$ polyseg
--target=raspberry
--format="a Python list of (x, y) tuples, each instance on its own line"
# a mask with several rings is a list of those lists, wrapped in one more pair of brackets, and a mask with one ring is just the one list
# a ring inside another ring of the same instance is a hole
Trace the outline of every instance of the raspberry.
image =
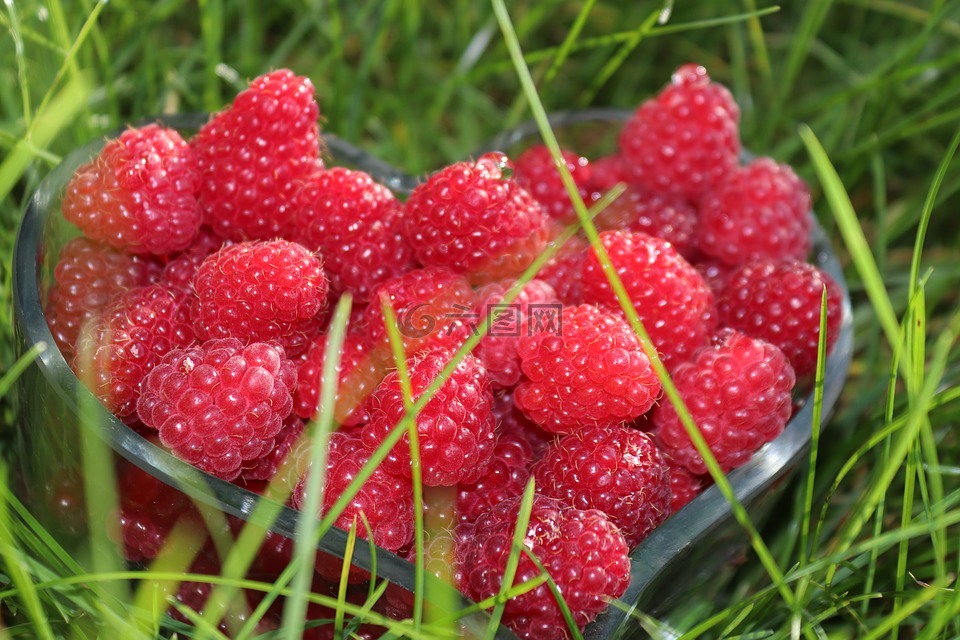
[(530, 475), (530, 467), (533, 460), (533, 451), (531, 446), (521, 435), (513, 433), (500, 433), (493, 453), (493, 457), (483, 477), (473, 483), (460, 483), (457, 488), (456, 512), (460, 522), (475, 522), (478, 517), (504, 500), (521, 495)]
[(670, 468), (670, 487), (671, 491), (670, 508), (671, 513), (675, 513), (695, 498), (713, 482), (709, 476), (702, 476), (693, 474), (686, 467), (667, 461)]
[(402, 233), (403, 219), (403, 205), (388, 188), (376, 182), (366, 172), (334, 167), (313, 174), (298, 190), (296, 220), (298, 238), (304, 245), (317, 250), (326, 257), (325, 267), (334, 291), (349, 291), (357, 303), (364, 303), (369, 299), (372, 289), (382, 282), (414, 268), (413, 250)]
[(194, 294), (194, 282), (197, 270), (204, 260), (224, 246), (224, 240), (205, 227), (201, 227), (198, 237), (190, 247), (170, 258), (163, 268), (159, 282), (169, 287), (184, 289)]
[(234, 337), (246, 342), (278, 340), (291, 356), (303, 352), (320, 327), (317, 316), (326, 306), (327, 284), (320, 259), (300, 244), (284, 240), (245, 242), (226, 246), (204, 260), (198, 269), (194, 283), (196, 295), (191, 314), (198, 337), (204, 339)]
[(201, 526), (200, 514), (196, 511), (190, 498), (155, 476), (148, 473), (133, 464), (120, 459), (117, 472), (117, 487), (119, 495), (120, 509), (119, 513), (124, 557), (131, 562), (139, 562), (155, 558), (165, 543), (171, 530), (181, 517), (196, 519), (196, 526)]
[(665, 195), (650, 195), (634, 187), (629, 187), (623, 194), (600, 212), (594, 220), (599, 231), (614, 230), (623, 230), (646, 233), (663, 239), (671, 243), (680, 254), (689, 260), (696, 258), (696, 237), (697, 215), (696, 209), (684, 200)]
[(405, 233), (419, 260), (424, 266), (443, 266), (465, 273), (474, 285), (520, 275), (544, 249), (548, 239), (547, 217), (535, 199), (514, 180), (508, 177), (509, 161), (502, 153), (488, 153), (474, 162), (458, 162), (434, 174), (414, 190), (406, 204)]
[[(622, 535), (603, 513), (597, 510), (579, 510), (547, 497), (535, 495), (524, 543), (552, 577), (581, 630), (626, 589), (630, 578), (630, 565), (626, 543)], [(476, 601), (495, 596), (499, 592), (507, 559), (511, 553), (513, 535), (520, 507), (520, 498), (511, 498), (502, 502), (478, 519), (475, 525), (461, 525), (464, 532), (458, 533), (457, 558), (463, 573), (461, 588), (468, 597)], [(551, 640), (571, 637), (564, 618), (549, 587), (543, 583), (533, 590), (506, 601), (502, 621), (521, 638), (532, 640)], [(540, 575), (541, 571), (525, 553), (520, 553), (513, 585), (522, 584)]]
[[(357, 536), (362, 539), (368, 539), (366, 527), (360, 518), (365, 518), (373, 534), (373, 541), (379, 546), (390, 551), (397, 551), (411, 542), (414, 534), (412, 487), (409, 477), (396, 476), (386, 472), (383, 466), (378, 466), (337, 518), (334, 524), (343, 529), (350, 529), (356, 517)], [(358, 435), (336, 432), (330, 435), (327, 459), (327, 470), (321, 515), (328, 512), (358, 475), (371, 454)], [(305, 479), (297, 485), (293, 495), (293, 504), (298, 509), (303, 509), (305, 497)], [(318, 567), (318, 571), (328, 579), (339, 580), (339, 567)], [(366, 571), (353, 570), (354, 581), (366, 578)]]
[[(348, 331), (343, 342), (340, 357), (339, 382), (337, 393), (335, 418), (339, 424), (350, 426), (365, 424), (369, 419), (369, 398), (386, 373), (388, 364), (380, 354), (369, 348), (362, 333)], [(312, 419), (318, 411), (328, 334), (322, 334), (314, 340), (298, 364), (298, 384), (294, 394), (294, 411), (304, 419)]]
[(591, 161), (591, 176), (586, 185), (591, 201), (596, 201), (616, 185), (627, 181), (623, 158), (618, 152), (610, 155), (602, 156)]
[(277, 345), (257, 342), (245, 345), (235, 338), (212, 339), (200, 345), (169, 352), (145, 378), (137, 407), (138, 415), (145, 425), (158, 431), (161, 442), (179, 457), (205, 471), (227, 480), (234, 480), (245, 467), (251, 467), (271, 452), (284, 421), (292, 410), (292, 391), (296, 383), (296, 367)]
[(479, 322), (489, 321), (488, 331), (479, 342), (474, 353), (482, 362), (495, 389), (515, 386), (521, 378), (520, 360), (516, 350), (521, 333), (521, 325), (531, 314), (539, 317), (557, 312), (561, 306), (552, 287), (543, 281), (534, 279), (525, 284), (509, 304), (504, 303), (505, 296), (516, 283), (509, 280), (486, 285), (476, 292), (475, 314)]
[(575, 305), (583, 303), (581, 276), (583, 260), (590, 245), (584, 237), (576, 235), (571, 237), (561, 246), (557, 252), (538, 272), (537, 278), (549, 284), (554, 290), (559, 300), (566, 305)]
[(207, 223), (222, 237), (235, 240), (274, 239), (290, 232), (295, 192), (299, 184), (323, 164), (320, 158), (319, 111), (311, 81), (282, 68), (254, 79), (247, 89), (238, 94), (230, 106), (212, 116), (190, 142), (197, 155), (202, 182), (199, 198)]
[[(572, 203), (550, 150), (545, 144), (539, 144), (528, 148), (518, 156), (515, 162), (515, 180), (523, 187), (542, 205), (548, 215), (555, 219), (569, 222), (576, 218)], [(561, 156), (577, 187), (581, 199), (588, 203), (589, 194), (587, 186), (591, 178), (592, 169), (588, 159), (569, 149), (561, 149)]]
[(706, 255), (732, 265), (765, 259), (805, 259), (811, 248), (811, 197), (807, 186), (788, 165), (780, 164), (769, 158), (758, 158), (745, 167), (738, 169), (704, 198), (699, 209), (700, 221), (698, 232), (699, 249)]
[(520, 339), (518, 351), (524, 376), (514, 393), (515, 403), (528, 417), (548, 432), (566, 434), (590, 424), (609, 425), (636, 419), (650, 409), (660, 392), (660, 383), (638, 339), (623, 319), (611, 312), (589, 305), (564, 308), (554, 325), (524, 332)]
[(371, 303), (367, 306), (364, 319), (369, 343), (375, 348), (389, 348), (382, 309), (382, 304), (389, 304), (395, 315), (406, 353), (410, 355), (421, 349), (443, 342), (461, 343), (468, 337), (470, 330), (469, 323), (464, 321), (472, 318), (474, 295), (469, 283), (463, 276), (443, 267), (428, 267), (410, 271), (381, 283), (374, 291)]
[[(493, 398), (486, 372), (477, 358), (466, 355), (415, 418), (419, 444), (423, 484), (429, 486), (449, 485), (476, 482), (485, 474), (496, 445), (495, 424), (492, 408)], [(388, 374), (375, 392), (371, 405), (371, 420), (362, 430), (363, 441), (371, 449), (378, 447), (406, 413), (403, 393), (398, 373), (394, 371)], [(439, 347), (407, 362), (413, 398), (415, 402), (439, 375), (451, 360), (453, 353)], [(389, 472), (410, 477), (409, 435), (405, 434), (383, 464)]]
[(589, 425), (557, 441), (533, 467), (532, 472), (536, 480), (537, 491), (579, 509), (599, 509), (621, 530), (631, 550), (670, 515), (670, 470), (651, 436), (634, 428), (620, 425), (609, 426)]
[(85, 382), (112, 413), (126, 422), (136, 419), (136, 405), (144, 378), (170, 350), (189, 346), (195, 342), (193, 327), (189, 320), (189, 304), (185, 293), (172, 292), (161, 285), (149, 285), (130, 290), (110, 304), (101, 317), (92, 320), (85, 327), (78, 340), (73, 367), (80, 379)]
[(200, 186), (197, 161), (193, 151), (175, 130), (152, 124), (136, 129), (130, 129), (107, 143), (96, 159), (79, 169), (67, 185), (62, 204), (63, 217), (77, 226), (87, 237), (130, 253), (165, 255), (185, 249), (196, 237), (202, 221), (202, 213), (196, 197)]
[[(667, 241), (640, 232), (608, 231), (600, 234), (600, 240), (655, 347), (668, 369), (687, 359), (693, 352), (706, 343), (716, 324), (716, 317), (713, 294), (699, 273)], [(584, 301), (619, 311), (621, 308), (595, 252), (591, 248), (584, 261), (582, 275)]]
[(516, 405), (513, 398), (513, 389), (506, 392), (502, 391), (494, 397), (493, 412), (497, 422), (497, 427), (501, 436), (514, 435), (521, 437), (530, 445), (532, 453), (532, 460), (536, 460), (542, 457), (548, 447), (558, 436), (543, 429), (526, 417)]
[(820, 323), (821, 300), (823, 289), (827, 289), (827, 346), (828, 352), (837, 339), (842, 313), (840, 288), (830, 276), (813, 265), (799, 261), (779, 261), (769, 260), (745, 265), (732, 273), (717, 301), (718, 315), (721, 325), (736, 329), (752, 337), (762, 339), (779, 347), (787, 357), (799, 380), (803, 380), (813, 375), (816, 369)]
[(620, 150), (624, 160), (623, 167), (629, 182), (651, 193), (667, 194), (695, 201), (730, 175), (737, 168), (740, 152), (739, 127), (739, 109), (730, 92), (722, 85), (712, 82), (703, 66), (689, 64), (680, 67), (673, 74), (671, 83), (656, 96), (640, 105), (631, 119), (625, 123), (619, 138)]
[(54, 272), (54, 283), (51, 288), (45, 313), (50, 330), (59, 348), (68, 362), (72, 361), (81, 328), (86, 322), (95, 317), (116, 297), (130, 289), (155, 282), (160, 276), (161, 267), (158, 263), (148, 258), (123, 253), (83, 237), (70, 239), (62, 248)]
[[(783, 353), (776, 347), (764, 341), (751, 338), (731, 329), (723, 329), (714, 339), (712, 344), (700, 350), (690, 362), (680, 364), (673, 373), (672, 378), (686, 406), (720, 466), (725, 472), (744, 464), (759, 447), (772, 440), (783, 431), (792, 411), (791, 393), (795, 380), (794, 373)], [(671, 403), (664, 402), (653, 412), (654, 434), (666, 454), (695, 474), (702, 475), (708, 471), (702, 458), (696, 450)]]
[(290, 414), (284, 421), (283, 425), (276, 437), (274, 447), (262, 457), (256, 460), (253, 465), (242, 469), (240, 476), (234, 481), (242, 486), (251, 483), (272, 480), (277, 473), (282, 463), (299, 439), (304, 430), (304, 421), (294, 414)]

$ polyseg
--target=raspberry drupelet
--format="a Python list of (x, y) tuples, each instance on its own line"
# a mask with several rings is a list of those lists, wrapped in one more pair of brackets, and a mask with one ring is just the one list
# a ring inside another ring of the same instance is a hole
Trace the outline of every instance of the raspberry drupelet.
[(484, 365), (495, 389), (514, 387), (521, 378), (520, 361), (517, 350), (523, 324), (531, 314), (538, 315), (554, 313), (560, 309), (561, 305), (552, 287), (541, 280), (533, 279), (522, 286), (509, 304), (505, 303), (506, 296), (515, 285), (515, 281), (507, 280), (487, 285), (476, 291), (475, 313), (478, 323), (489, 322), (488, 332), (481, 338), (474, 352)]
[[(514, 162), (516, 180), (523, 187), (540, 203), (551, 218), (565, 222), (572, 222), (576, 217), (573, 204), (563, 182), (557, 165), (548, 147), (542, 144), (532, 146), (519, 155)], [(561, 156), (578, 190), (580, 198), (589, 206), (589, 186), (592, 169), (588, 159), (569, 149), (561, 149)]]
[(518, 352), (524, 377), (514, 391), (514, 401), (525, 415), (545, 430), (554, 433), (567, 434), (591, 424), (609, 425), (636, 419), (649, 410), (660, 393), (661, 385), (639, 341), (627, 323), (618, 315), (591, 305), (564, 307), (553, 325), (543, 325), (533, 331), (528, 323), (520, 338)]

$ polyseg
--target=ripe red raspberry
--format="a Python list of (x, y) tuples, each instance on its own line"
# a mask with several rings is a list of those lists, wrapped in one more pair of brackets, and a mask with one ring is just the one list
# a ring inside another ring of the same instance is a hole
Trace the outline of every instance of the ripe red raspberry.
[(697, 215), (696, 209), (685, 200), (665, 195), (650, 195), (635, 187), (630, 187), (595, 217), (594, 222), (599, 231), (616, 230), (623, 230), (646, 233), (663, 239), (671, 243), (678, 252), (688, 260), (696, 259), (696, 237)]
[[(382, 466), (378, 466), (333, 523), (346, 531), (355, 525), (358, 538), (366, 540), (368, 535), (361, 517), (365, 518), (373, 534), (373, 542), (382, 548), (396, 552), (413, 541), (414, 529), (412, 487), (410, 478), (390, 474)], [(336, 432), (329, 437), (326, 478), (321, 512), (318, 517), (328, 512), (356, 478), (370, 457), (371, 451), (365, 447), (359, 435)], [(318, 563), (317, 570), (323, 577), (339, 581), (340, 567), (335, 561)], [(305, 478), (296, 487), (293, 496), (293, 504), (298, 510), (305, 507)], [(363, 570), (351, 569), (352, 582), (359, 581), (370, 575)]]
[[(390, 364), (375, 350), (370, 349), (362, 332), (347, 331), (340, 354), (339, 385), (337, 392), (335, 418), (339, 424), (350, 426), (365, 424), (369, 419), (369, 398), (386, 373)], [(323, 334), (313, 340), (304, 356), (298, 362), (298, 384), (294, 394), (294, 411), (305, 420), (312, 419), (318, 411), (328, 334)]]
[(415, 266), (413, 250), (403, 234), (403, 205), (387, 187), (376, 182), (365, 172), (337, 167), (313, 173), (297, 192), (296, 237), (301, 243), (325, 256), (325, 269), (330, 279), (332, 291), (349, 291), (357, 303), (366, 303), (374, 287), (389, 278), (401, 275)]
[[(672, 378), (686, 406), (722, 469), (728, 471), (747, 462), (755, 451), (781, 433), (790, 417), (792, 409), (791, 394), (795, 380), (794, 372), (786, 358), (778, 348), (764, 341), (751, 338), (731, 329), (724, 329), (715, 338), (712, 344), (700, 350), (690, 362), (679, 365), (673, 373)], [(707, 474), (707, 467), (695, 448), (671, 403), (663, 401), (652, 415), (655, 436), (667, 455), (677, 463), (686, 466), (693, 474)]]
[(325, 308), (328, 285), (319, 258), (300, 244), (284, 240), (244, 242), (225, 246), (204, 260), (198, 269), (194, 282), (196, 297), (190, 313), (199, 339), (234, 337), (246, 342), (278, 340), (291, 356), (303, 352), (320, 328), (317, 316)]
[(124, 557), (131, 562), (139, 562), (154, 559), (165, 543), (170, 532), (181, 517), (194, 519), (197, 527), (201, 526), (200, 514), (196, 511), (191, 498), (133, 464), (121, 459), (117, 472), (117, 487), (120, 506), (119, 515)]
[(533, 461), (533, 451), (530, 445), (521, 435), (514, 433), (499, 433), (492, 459), (483, 477), (472, 483), (460, 483), (457, 487), (456, 514), (459, 522), (475, 522), (479, 516), (504, 500), (521, 495), (530, 475), (530, 467)]
[(194, 152), (175, 130), (151, 124), (137, 129), (129, 129), (115, 139), (108, 141), (96, 159), (80, 168), (67, 185), (62, 204), (63, 217), (77, 226), (88, 237), (129, 253), (165, 255), (185, 249), (194, 241), (202, 221), (202, 213), (197, 200), (200, 178)]
[(591, 160), (592, 171), (587, 186), (591, 201), (596, 201), (617, 184), (627, 182), (627, 176), (624, 167), (624, 158), (618, 153), (614, 153)]
[(285, 420), (292, 410), (292, 391), (296, 383), (296, 368), (278, 345), (257, 342), (246, 345), (233, 338), (208, 340), (200, 345), (171, 351), (145, 378), (137, 407), (138, 415), (145, 425), (158, 431), (161, 442), (179, 457), (205, 471), (227, 480), (234, 480), (245, 467), (253, 467), (260, 458), (270, 455)]
[[(668, 368), (688, 359), (696, 349), (706, 344), (709, 336), (716, 326), (716, 316), (713, 294), (698, 271), (678, 253), (668, 241), (639, 232), (609, 231), (600, 234), (600, 240), (655, 347)], [(621, 308), (596, 253), (591, 248), (583, 264), (582, 279), (584, 301), (621, 312)]]
[(547, 431), (564, 434), (573, 432), (589, 424), (609, 425), (636, 419), (650, 409), (660, 392), (661, 385), (638, 339), (624, 320), (613, 312), (605, 311), (590, 304), (564, 308), (551, 326), (533, 327), (528, 320), (520, 339), (518, 351), (524, 376), (514, 392), (515, 402), (524, 414)]
[[(495, 424), (492, 408), (493, 399), (488, 378), (482, 364), (474, 356), (466, 355), (418, 414), (415, 420), (419, 442), (423, 484), (429, 486), (450, 485), (475, 482), (484, 475), (496, 447)], [(371, 420), (362, 430), (363, 441), (371, 449), (378, 447), (406, 413), (403, 393), (398, 373), (394, 371), (387, 375), (376, 391), (371, 404)], [(448, 350), (440, 348), (424, 352), (420, 357), (407, 361), (413, 398), (417, 400), (450, 362), (453, 354)], [(409, 477), (411, 464), (409, 435), (405, 434), (382, 465), (390, 472)]]
[(584, 236), (576, 235), (570, 238), (561, 246), (557, 252), (538, 272), (537, 278), (549, 284), (554, 290), (559, 300), (566, 305), (575, 305), (583, 303), (581, 276), (582, 266), (589, 244)]
[[(581, 630), (626, 589), (630, 578), (630, 564), (626, 542), (617, 527), (599, 510), (579, 510), (547, 497), (536, 494), (524, 541), (553, 579)], [(495, 596), (499, 592), (507, 559), (512, 549), (512, 541), (520, 506), (520, 498), (511, 498), (502, 502), (478, 519), (475, 525), (463, 525), (457, 536), (457, 559), (463, 573), (461, 588), (468, 597), (476, 601)], [(507, 600), (502, 621), (521, 638), (529, 640), (557, 640), (572, 637), (549, 586), (542, 584), (531, 591)], [(513, 585), (523, 584), (542, 573), (525, 553), (521, 553)]]
[(374, 291), (371, 302), (366, 308), (364, 319), (368, 341), (373, 348), (389, 348), (382, 305), (386, 303), (393, 309), (406, 352), (408, 356), (431, 345), (451, 343), (458, 347), (470, 334), (474, 296), (472, 288), (464, 276), (442, 266), (415, 269), (381, 283)]
[(54, 272), (54, 280), (45, 309), (45, 314), (51, 332), (59, 348), (68, 362), (72, 361), (81, 327), (92, 318), (96, 317), (112, 300), (130, 289), (155, 282), (160, 277), (161, 265), (152, 259), (123, 253), (83, 237), (76, 237), (67, 242), (61, 250)]
[(618, 140), (628, 181), (652, 193), (669, 194), (695, 201), (722, 181), (736, 169), (740, 156), (739, 123), (739, 108), (730, 93), (724, 86), (712, 82), (703, 66), (689, 64), (680, 67), (673, 74), (671, 83), (654, 98), (643, 102), (622, 130)]
[(730, 175), (703, 199), (699, 208), (700, 223), (698, 229), (699, 248), (705, 255), (733, 265), (764, 259), (805, 259), (811, 248), (811, 199), (808, 187), (787, 164), (779, 164), (769, 158), (759, 158)]
[(186, 347), (196, 342), (189, 316), (189, 302), (185, 293), (172, 291), (160, 285), (149, 285), (130, 290), (111, 303), (99, 318), (92, 319), (83, 329), (78, 340), (73, 367), (78, 376), (113, 414), (126, 422), (136, 420), (136, 406), (144, 377), (159, 363), (163, 356), (174, 349)]
[(513, 390), (499, 392), (494, 398), (493, 410), (497, 423), (497, 428), (501, 436), (514, 435), (521, 437), (530, 445), (532, 453), (532, 460), (536, 460), (542, 457), (549, 445), (558, 438), (557, 434), (546, 431), (528, 418), (523, 413), (515, 404), (513, 396)]
[(466, 274), (472, 283), (479, 284), (520, 275), (544, 249), (548, 239), (547, 217), (535, 199), (504, 171), (511, 162), (501, 153), (488, 153), (474, 162), (459, 162), (442, 169), (417, 187), (406, 202), (405, 233), (422, 265), (447, 267)]
[(670, 476), (669, 469), (657, 446), (649, 435), (632, 427), (620, 425), (607, 426), (589, 425), (559, 440), (534, 464), (532, 472), (536, 480), (537, 491), (579, 509), (599, 509), (620, 529), (631, 549), (637, 546), (647, 535), (670, 515)]
[[(538, 144), (527, 149), (515, 159), (515, 177), (518, 183), (527, 190), (542, 205), (549, 216), (558, 220), (569, 222), (576, 218), (573, 205), (549, 148), (543, 144)], [(561, 149), (561, 156), (578, 189), (580, 197), (589, 207), (589, 193), (587, 187), (591, 178), (592, 169), (588, 159), (569, 149)]]
[(695, 475), (684, 466), (668, 461), (670, 469), (670, 483), (671, 495), (670, 506), (671, 513), (675, 513), (695, 498), (713, 482), (710, 476)]
[(206, 227), (201, 227), (198, 237), (190, 247), (171, 257), (164, 265), (159, 282), (169, 287), (184, 289), (194, 294), (194, 282), (197, 270), (206, 258), (224, 246), (224, 240)]
[(732, 273), (717, 301), (719, 324), (736, 329), (752, 337), (762, 339), (779, 347), (787, 357), (799, 380), (813, 376), (816, 367), (820, 324), (821, 300), (823, 289), (827, 289), (827, 346), (828, 352), (837, 339), (842, 318), (841, 295), (838, 285), (830, 276), (813, 265), (796, 260), (781, 261), (769, 260), (742, 266)]
[(533, 279), (524, 285), (510, 303), (504, 303), (505, 297), (515, 283), (511, 280), (487, 284), (476, 292), (476, 302), (474, 307), (477, 323), (489, 322), (488, 332), (481, 339), (474, 352), (486, 369), (494, 389), (512, 387), (518, 383), (521, 377), (520, 363), (517, 348), (523, 322), (531, 315), (537, 316), (555, 314), (560, 310), (561, 305), (552, 287), (541, 280)]
[(276, 436), (274, 445), (271, 450), (262, 457), (256, 460), (252, 465), (242, 468), (240, 475), (234, 482), (249, 489), (259, 481), (269, 481), (274, 478), (284, 461), (302, 435), (305, 427), (303, 420), (294, 414), (290, 414), (285, 420), (281, 429)]
[[(344, 529), (349, 529), (354, 517), (364, 515), (374, 534), (374, 541), (378, 546), (391, 551), (397, 551), (412, 542), (414, 531), (412, 490), (409, 479), (386, 472), (382, 466), (378, 466), (334, 523)], [(330, 435), (328, 449), (327, 466), (322, 513), (326, 513), (355, 479), (372, 454), (357, 434), (335, 432)], [(301, 480), (293, 495), (293, 505), (302, 510), (305, 497), (305, 483)], [(358, 538), (367, 539), (365, 528), (359, 521)]]
[(204, 211), (206, 222), (222, 237), (235, 240), (270, 239), (283, 236), (290, 231), (295, 192), (299, 184), (323, 164), (319, 158), (320, 142), (318, 122), (319, 110), (311, 81), (282, 68), (253, 79), (248, 88), (237, 95), (232, 104), (212, 117), (190, 142), (196, 152), (202, 179), (199, 201)]

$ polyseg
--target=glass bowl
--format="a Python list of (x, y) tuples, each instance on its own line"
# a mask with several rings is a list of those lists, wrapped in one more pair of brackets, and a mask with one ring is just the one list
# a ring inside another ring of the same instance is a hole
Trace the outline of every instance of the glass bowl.
[[(13, 285), (17, 347), (22, 354), (39, 345), (47, 345), (17, 383), (16, 396), (19, 418), (14, 439), (15, 488), (43, 526), (68, 548), (81, 549), (88, 530), (78, 498), (82, 493), (81, 434), (85, 431), (103, 439), (117, 455), (194, 499), (247, 521), (262, 498), (252, 491), (198, 471), (145, 439), (108, 412), (80, 382), (56, 347), (42, 312), (61, 247), (78, 232), (60, 216), (61, 192), (77, 167), (95, 155), (104, 143), (100, 139), (74, 151), (46, 178), (28, 204), (15, 241)], [(640, 624), (626, 611), (635, 610), (656, 616), (669, 612), (687, 592), (717, 590), (747, 548), (746, 536), (735, 521), (728, 504), (715, 487), (708, 489), (658, 528), (632, 554), (632, 580), (619, 606), (611, 605), (583, 633), (588, 640), (643, 636)], [(810, 445), (812, 404), (808, 397), (781, 436), (756, 453), (750, 462), (728, 476), (739, 500), (743, 502), (756, 522), (762, 521)], [(828, 272), (843, 290), (844, 321), (837, 341), (828, 359), (824, 392), (824, 419), (828, 416), (842, 389), (852, 354), (852, 318), (848, 291), (839, 262), (822, 228), (815, 224), (813, 262)], [(620, 110), (595, 110), (554, 114), (551, 121), (562, 142), (586, 153), (616, 143), (612, 131), (632, 112)], [(332, 163), (363, 169), (399, 194), (409, 193), (419, 180), (328, 134), (323, 135)], [(357, 544), (351, 562), (369, 571), (375, 558), (377, 576), (411, 592), (414, 587), (414, 566), (391, 552)], [(482, 149), (511, 151), (540, 140), (536, 127), (530, 122), (498, 136)], [(188, 134), (197, 130), (207, 119), (207, 114), (186, 114), (153, 119)], [(318, 549), (342, 558), (347, 547), (347, 533), (334, 527), (319, 541)], [(299, 512), (285, 506), (269, 529), (285, 537), (294, 537)], [(483, 628), (486, 616), (476, 613), (465, 620), (468, 627)], [(501, 627), (497, 638), (514, 638), (513, 634)], [(448, 588), (428, 576), (436, 589)]]
[[(699, 600), (720, 592), (750, 548), (746, 534), (735, 519), (731, 507), (716, 486), (711, 486), (664, 522), (637, 546), (631, 554), (631, 581), (618, 606), (611, 606), (585, 629), (585, 640), (621, 640), (646, 637), (638, 618), (629, 616), (633, 610), (656, 618), (668, 614), (693, 592)], [(755, 524), (762, 523), (800, 465), (811, 444), (813, 417), (813, 394), (812, 390), (801, 402), (782, 434), (756, 452), (748, 463), (732, 471), (727, 476), (738, 500), (744, 505)], [(843, 319), (836, 342), (827, 358), (823, 392), (822, 423), (826, 423), (839, 397), (848, 373), (853, 351), (853, 319), (848, 287), (838, 258), (823, 228), (811, 211), (813, 249), (808, 261), (825, 271), (835, 280), (842, 292)], [(549, 121), (561, 147), (569, 148), (592, 159), (616, 149), (616, 136), (621, 125), (634, 114), (633, 110), (609, 108), (556, 112), (549, 115)], [(474, 152), (474, 158), (488, 151), (504, 151), (512, 159), (525, 148), (542, 141), (537, 123), (530, 121), (502, 133)], [(741, 160), (747, 162), (756, 155), (745, 151)]]

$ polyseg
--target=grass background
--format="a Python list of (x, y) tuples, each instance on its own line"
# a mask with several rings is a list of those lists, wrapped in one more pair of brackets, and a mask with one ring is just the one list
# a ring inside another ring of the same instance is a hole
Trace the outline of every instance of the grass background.
[[(508, 9), (546, 109), (553, 110), (599, 106), (633, 107), (659, 89), (677, 65), (693, 60), (705, 64), (714, 79), (730, 87), (741, 106), (744, 146), (792, 164), (812, 185), (817, 213), (841, 252), (854, 299), (857, 347), (851, 376), (819, 453), (811, 496), (799, 479), (762, 534), (797, 600), (785, 603), (758, 560), (749, 557), (723, 599), (690, 597), (686, 607), (650, 629), (655, 633), (742, 637), (957, 637), (960, 633), (958, 491), (960, 440), (955, 433), (959, 373), (953, 349), (957, 327), (960, 170), (951, 162), (960, 113), (960, 2), (875, 0), (783, 2), (783, 7), (758, 0), (681, 1), (666, 4), (670, 19), (657, 23), (664, 2), (560, 1), (510, 3)], [(254, 75), (286, 66), (314, 81), (326, 129), (417, 175), (464, 157), (500, 131), (531, 116), (491, 3), (385, 0), (367, 2), (183, 0), (42, 1), (6, 0), (0, 10), (0, 250), (3, 287), (0, 302), (0, 448), (17, 422), (7, 385), (16, 372), (11, 314), (10, 261), (16, 226), (28, 196), (64, 153), (82, 143), (150, 114), (218, 109)], [(33, 600), (23, 588), (6, 593), (0, 637), (39, 637), (39, 617), (46, 617), (57, 634), (76, 635), (46, 591)], [(0, 536), (0, 588), (40, 574), (37, 563), (27, 561), (14, 517), (9, 538)], [(909, 340), (901, 341), (900, 326), (910, 327)], [(802, 533), (807, 521), (817, 535)]]

